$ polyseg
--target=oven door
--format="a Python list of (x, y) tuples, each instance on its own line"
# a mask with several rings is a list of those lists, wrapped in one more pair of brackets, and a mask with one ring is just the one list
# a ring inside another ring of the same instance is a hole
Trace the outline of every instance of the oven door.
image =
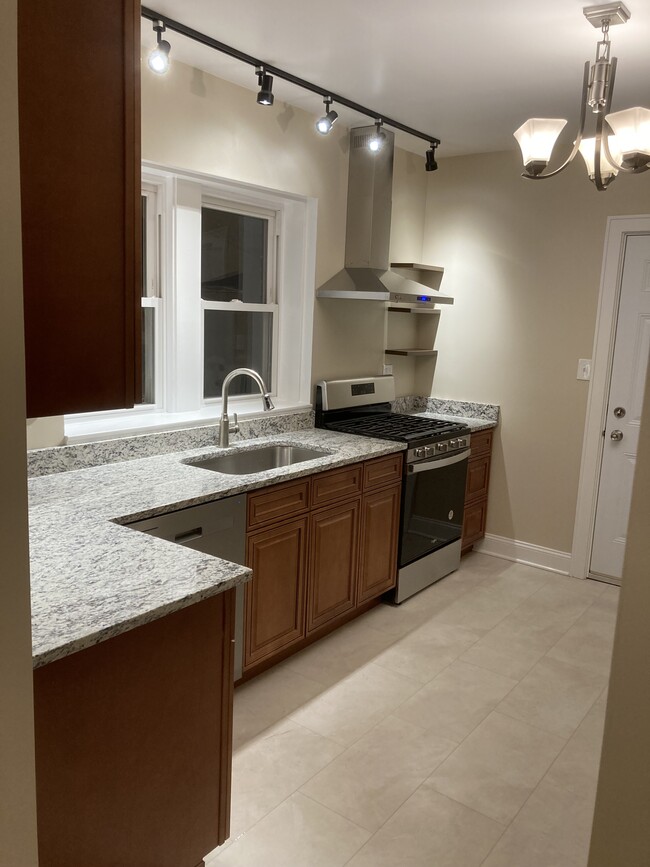
[(400, 542), (399, 565), (403, 567), (461, 538), (462, 530), (468, 457), (471, 450), (466, 450), (430, 460), (407, 464), (403, 491)]

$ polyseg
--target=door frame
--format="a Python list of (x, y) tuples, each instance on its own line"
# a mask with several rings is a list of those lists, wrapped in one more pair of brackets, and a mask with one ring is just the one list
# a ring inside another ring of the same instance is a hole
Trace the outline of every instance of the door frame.
[(582, 579), (588, 577), (597, 502), (601, 461), (604, 441), (601, 433), (605, 426), (608, 395), (611, 378), (626, 239), (629, 235), (650, 234), (650, 215), (608, 217), (607, 224), (599, 299), (592, 359), (592, 372), (588, 397), (571, 560), (571, 575)]

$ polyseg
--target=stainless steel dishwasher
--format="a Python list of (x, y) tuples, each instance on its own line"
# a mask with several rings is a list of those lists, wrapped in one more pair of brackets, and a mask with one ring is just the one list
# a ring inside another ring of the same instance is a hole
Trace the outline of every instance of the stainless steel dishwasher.
[[(127, 524), (132, 528), (146, 533), (238, 564), (245, 565), (246, 495), (238, 495)], [(235, 647), (234, 680), (242, 677), (243, 642), (244, 586), (239, 584), (236, 589)]]

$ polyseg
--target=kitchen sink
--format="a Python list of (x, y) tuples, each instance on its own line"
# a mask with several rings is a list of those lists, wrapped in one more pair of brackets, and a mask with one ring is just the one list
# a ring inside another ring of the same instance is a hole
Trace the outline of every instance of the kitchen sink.
[(276, 468), (288, 466), (297, 463), (307, 461), (326, 456), (329, 452), (310, 448), (287, 445), (275, 445), (217, 456), (194, 462), (188, 462), (192, 466), (226, 474), (243, 475), (257, 473)]

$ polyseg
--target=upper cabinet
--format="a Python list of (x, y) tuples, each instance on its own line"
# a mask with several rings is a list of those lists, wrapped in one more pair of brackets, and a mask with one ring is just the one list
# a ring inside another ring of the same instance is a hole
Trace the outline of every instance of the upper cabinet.
[(132, 0), (18, 0), (18, 52), (27, 411), (29, 417), (130, 407), (139, 400), (141, 371), (140, 352), (141, 217), (140, 210), (140, 115), (139, 94), (140, 4)]

